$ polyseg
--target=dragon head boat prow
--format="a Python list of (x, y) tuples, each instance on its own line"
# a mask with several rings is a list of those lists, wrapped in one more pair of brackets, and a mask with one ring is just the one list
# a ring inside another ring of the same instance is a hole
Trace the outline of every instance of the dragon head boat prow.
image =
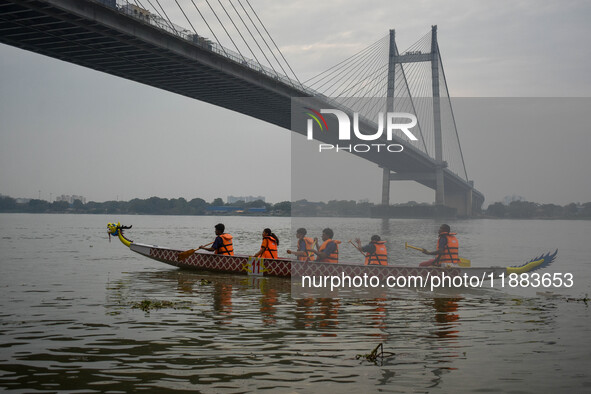
[(108, 223), (107, 226), (109, 237), (109, 241), (112, 234), (112, 236), (117, 236), (122, 243), (126, 246), (129, 247), (132, 242), (133, 244), (133, 241), (126, 238), (123, 234), (123, 230), (132, 228), (132, 226), (122, 226), (119, 222), (116, 224), (112, 223)]
[(555, 259), (557, 255), (557, 250), (552, 254), (548, 253), (535, 258), (520, 266), (512, 267), (507, 267), (507, 274), (515, 273), (519, 274), (527, 272), (530, 272), (548, 267)]

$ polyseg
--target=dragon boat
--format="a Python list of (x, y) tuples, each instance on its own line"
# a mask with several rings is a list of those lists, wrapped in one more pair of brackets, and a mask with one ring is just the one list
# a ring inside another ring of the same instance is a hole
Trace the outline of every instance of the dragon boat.
[(375, 276), (381, 279), (403, 276), (407, 277), (412, 276), (462, 276), (466, 274), (470, 276), (477, 276), (486, 279), (492, 274), (495, 278), (513, 273), (519, 274), (547, 268), (556, 259), (557, 251), (541, 255), (519, 266), (501, 267), (428, 267), (363, 265), (359, 264), (339, 262), (338, 264), (318, 262), (303, 262), (287, 258), (269, 259), (256, 258), (245, 255), (219, 255), (208, 252), (196, 252), (184, 259), (178, 257), (183, 251), (165, 247), (134, 242), (124, 235), (124, 230), (129, 229), (133, 226), (123, 226), (119, 223), (109, 223), (107, 226), (109, 237), (115, 236), (126, 246), (133, 251), (147, 257), (182, 269), (221, 272), (236, 274), (279, 277), (322, 276), (346, 275), (351, 276)]

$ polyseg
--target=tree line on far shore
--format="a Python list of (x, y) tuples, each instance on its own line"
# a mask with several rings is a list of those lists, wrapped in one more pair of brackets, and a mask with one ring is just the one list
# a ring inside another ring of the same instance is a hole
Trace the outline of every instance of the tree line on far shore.
[(591, 202), (583, 203), (571, 203), (564, 206), (553, 204), (542, 204), (526, 201), (513, 201), (506, 205), (499, 202), (489, 205), (484, 214), (490, 217), (501, 218), (524, 219), (591, 219)]
[[(183, 198), (170, 199), (155, 197), (144, 199), (133, 199), (129, 201), (83, 202), (77, 199), (71, 204), (66, 201), (59, 201), (49, 202), (45, 200), (32, 199), (24, 203), (18, 203), (14, 198), (3, 196), (0, 199), (0, 212), (27, 213), (69, 213), (92, 214), (139, 214), (162, 215), (192, 215), (221, 214), (225, 213), (287, 216), (291, 215), (291, 203), (287, 201), (273, 204), (259, 200), (251, 202), (238, 201), (232, 204), (225, 204), (221, 198), (217, 198), (210, 203), (200, 198), (195, 198), (189, 201)], [(222, 208), (231, 208), (226, 211)]]
[[(273, 204), (259, 200), (251, 202), (238, 201), (230, 204), (217, 197), (210, 203), (200, 198), (195, 198), (189, 201), (183, 198), (170, 199), (155, 197), (144, 199), (133, 199), (129, 201), (83, 202), (77, 199), (71, 204), (66, 201), (49, 202), (45, 200), (33, 199), (21, 203), (9, 196), (0, 196), (0, 213), (53, 213), (120, 214), (179, 215), (205, 215), (210, 214), (221, 215), (228, 214), (287, 216), (320, 216), (361, 217), (371, 217), (380, 206), (369, 202), (361, 202), (342, 200), (334, 200), (327, 202), (312, 202), (301, 200), (295, 202), (285, 201)], [(520, 200), (505, 204), (498, 202), (489, 205), (487, 209), (482, 211), (481, 217), (519, 219), (591, 219), (591, 202), (583, 203), (571, 203), (564, 206), (553, 204), (543, 204)], [(395, 212), (404, 217), (417, 212), (417, 208), (429, 208), (430, 204), (411, 202), (404, 204), (397, 204)]]

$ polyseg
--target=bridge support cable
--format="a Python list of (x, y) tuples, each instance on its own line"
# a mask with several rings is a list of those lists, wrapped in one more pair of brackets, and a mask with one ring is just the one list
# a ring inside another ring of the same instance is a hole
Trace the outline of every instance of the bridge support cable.
[[(172, 22), (168, 16), (166, 12), (160, 3), (160, 1), (159, 0), (155, 0), (156, 2), (159, 6), (165, 16), (166, 19), (169, 23), (171, 28), (175, 34), (179, 34), (180, 33)], [(146, 1), (151, 1), (149, 0), (148, 0)]]
[(357, 109), (367, 117), (371, 114), (364, 111), (359, 105), (365, 105), (366, 103), (361, 104), (362, 99), (367, 98), (375, 97), (378, 92), (383, 85), (383, 76), (387, 66), (383, 61), (385, 53), (383, 49), (375, 58), (369, 60), (367, 66), (362, 67), (361, 71), (356, 79), (349, 81), (349, 88), (340, 92), (333, 93), (331, 97), (343, 98), (353, 108)]
[(209, 2), (209, 0), (205, 0), (214, 15), (218, 21), (220, 25), (234, 46), (238, 53), (242, 59), (242, 60), (246, 62), (246, 58), (244, 57), (240, 51), (240, 50), (232, 38), (228, 31), (224, 25), (221, 21), (214, 9)]
[[(430, 76), (426, 68), (423, 64), (417, 62), (406, 65), (401, 63), (397, 64), (398, 76), (404, 80), (404, 86), (407, 91), (403, 94), (398, 95), (395, 97), (405, 99), (402, 103), (408, 102), (407, 108), (396, 108), (402, 112), (408, 110), (408, 104), (412, 108), (412, 112), (416, 114), (421, 126), (420, 130), (423, 137), (423, 147), (427, 154), (433, 155), (432, 142), (433, 129), (431, 118), (425, 115), (432, 113), (424, 107), (430, 103), (425, 97), (428, 97), (431, 93), (426, 91), (426, 85), (423, 81), (428, 80)], [(401, 103), (401, 100), (396, 101)]]
[[(221, 0), (217, 0), (217, 6), (213, 1), (205, 0), (207, 12), (193, 0), (190, 0), (193, 9), (193, 16), (185, 3), (174, 0), (175, 5), (170, 6), (177, 9), (176, 14), (181, 14), (191, 28), (191, 31), (173, 23), (171, 9), (159, 0), (118, 0), (117, 8), (128, 15), (139, 19), (148, 20), (154, 25), (208, 49), (221, 54), (241, 64), (281, 81), (285, 81), (304, 91), (308, 90), (300, 81), (278, 47), (256, 12), (249, 3), (250, 12), (239, 0), (228, 0), (232, 10), (225, 6)], [(194, 23), (195, 11), (206, 26), (217, 46), (200, 34), (196, 23)], [(235, 50), (228, 50), (220, 39), (220, 28), (230, 44)], [(129, 10), (129, 1), (133, 1), (137, 9)], [(252, 27), (257, 31), (259, 38), (255, 37)], [(234, 27), (235, 33), (231, 33), (230, 24)], [(240, 36), (241, 42), (235, 39), (236, 34)], [(246, 53), (253, 59), (247, 58)], [(247, 35), (242, 28), (246, 28)], [(237, 1), (240, 7), (235, 6)], [(279, 57), (274, 53), (279, 52)], [(273, 44), (268, 43), (269, 39)]]
[[(260, 51), (267, 62), (275, 72), (278, 77), (279, 75), (280, 74), (276, 71), (271, 62), (264, 51), (261, 47), (258, 41), (254, 36), (250, 29), (238, 11), (234, 5), (231, 1), (232, 0), (228, 0), (234, 10), (238, 16), (244, 26), (247, 30), (254, 42), (257, 46), (259, 50)], [(287, 72), (281, 66), (281, 68), (286, 76)], [(252, 53), (256, 60), (256, 54), (255, 56), (251, 49)], [(262, 68), (262, 66), (259, 61), (259, 66), (260, 64)], [(242, 9), (246, 12), (246, 10)], [(258, 63), (258, 58), (257, 61)]]
[[(208, 0), (205, 1), (209, 10), (207, 17), (194, 0), (190, 0), (193, 6), (209, 30), (223, 53), (228, 57), (233, 58), (233, 54), (225, 48), (209, 20), (213, 18), (229, 40), (236, 52), (236, 57), (240, 59), (240, 62), (249, 67), (275, 77), (280, 80), (291, 80), (289, 70), (294, 79), (294, 84), (303, 90), (306, 90), (291, 67), (254, 9), (247, 0), (250, 11), (238, 0), (227, 0), (233, 10), (232, 14), (221, 0), (217, 1), (218, 7)], [(191, 27), (196, 36), (199, 36), (190, 16), (179, 2), (175, 0), (176, 4)], [(230, 23), (242, 40), (243, 46), (235, 40), (227, 27)], [(256, 38), (247, 19), (257, 32), (261, 39)], [(251, 62), (245, 55), (245, 50), (255, 60)], [(239, 27), (247, 28), (249, 39)], [(267, 39), (255, 21), (256, 20), (266, 34)], [(269, 43), (269, 40), (274, 44), (275, 51)], [(173, 25), (174, 30), (178, 30), (178, 26)], [(261, 53), (266, 62), (261, 61)], [(279, 53), (281, 59), (276, 56), (275, 52)], [(151, 4), (154, 9), (159, 13), (158, 9)], [(158, 3), (163, 13), (164, 8)], [(235, 1), (238, 1), (239, 9), (236, 5)]]
[[(336, 100), (343, 105), (356, 111), (365, 117), (371, 118), (368, 113), (367, 107), (370, 103), (366, 99), (381, 96), (380, 90), (383, 83), (383, 76), (387, 65), (385, 60), (386, 56), (387, 48), (385, 39), (381, 39), (376, 44), (372, 45), (371, 50), (364, 50), (352, 57), (348, 63), (341, 63), (338, 67), (333, 66), (332, 79), (323, 83), (322, 85), (313, 85), (315, 90), (319, 90), (329, 83), (330, 85), (322, 90), (322, 94), (326, 95)], [(325, 80), (329, 73), (319, 80)]]
[[(351, 91), (351, 88), (342, 91), (334, 96), (339, 97), (349, 97), (353, 99), (370, 98), (382, 95), (378, 92), (384, 87), (385, 81), (384, 75), (388, 65), (384, 61), (385, 57), (386, 59), (387, 47), (383, 46), (377, 54), (374, 61), (370, 63), (370, 67), (366, 67), (356, 80), (352, 80), (353, 86), (357, 88), (355, 91)], [(361, 109), (359, 110), (367, 115), (370, 113), (364, 112)], [(353, 106), (357, 107), (354, 103)]]
[(353, 72), (359, 75), (345, 75), (341, 80), (336, 80), (333, 86), (339, 83), (332, 92), (326, 92), (325, 94), (330, 97), (339, 98), (343, 99), (343, 103), (354, 108), (354, 103), (347, 103), (347, 100), (362, 97), (366, 97), (362, 90), (366, 89), (366, 85), (372, 81), (367, 79), (369, 76), (374, 75), (383, 65), (381, 61), (382, 53), (377, 51), (375, 54), (368, 56), (365, 64), (361, 64), (360, 68), (348, 74), (353, 74)]
[[(234, 21), (222, 3), (221, 0), (218, 0), (218, 2), (222, 8), (232, 24), (239, 35), (254, 58), (255, 60), (261, 68), (262, 70), (262, 65), (258, 59), (248, 43), (236, 25)], [(275, 69), (272, 64), (268, 63), (273, 71), (278, 78), (279, 74)], [(241, 20), (239, 13), (238, 15)], [(235, 7), (234, 10), (236, 11)], [(230, 4), (232, 4), (231, 1)]]
[(461, 147), (460, 141), (452, 105), (444, 70), (443, 65), (439, 51), (438, 50), (439, 56), (439, 63), (441, 70), (443, 84), (444, 90), (446, 94), (448, 104), (451, 118), (451, 122), (453, 126), (452, 130), (455, 132), (455, 141), (456, 139), (461, 161), (462, 167), (464, 171), (464, 180), (469, 181), (463, 154)]
[[(323, 78), (319, 78), (314, 82), (309, 84), (310, 87), (324, 95), (331, 97), (345, 96), (343, 91), (349, 88), (351, 84), (358, 83), (358, 78), (353, 76), (358, 74), (364, 67), (369, 67), (373, 62), (380, 51), (381, 46), (379, 41), (358, 54), (358, 56), (351, 57), (349, 61), (340, 63), (340, 65), (332, 67), (330, 72), (325, 72), (307, 81), (315, 79), (324, 73)], [(348, 85), (344, 88), (341, 87), (346, 84)], [(338, 83), (339, 85), (335, 88)]]
[[(191, 0), (191, 2), (199, 14), (206, 25), (219, 46), (223, 52), (226, 56), (226, 57), (230, 57), (229, 56), (224, 47), (213, 30), (205, 17), (201, 11), (197, 6), (194, 1), (195, 0)], [(194, 34), (197, 34), (196, 30)]]
[[(405, 63), (396, 61), (401, 55), (399, 54), (395, 57), (397, 81), (401, 81), (397, 86), (402, 88), (395, 93), (395, 110), (399, 112), (411, 112), (416, 114), (420, 128), (420, 134), (422, 137), (422, 147), (429, 156), (433, 157), (433, 125), (430, 108), (426, 108), (430, 105), (430, 100), (424, 99), (431, 95), (426, 82), (430, 80), (430, 71), (420, 62), (413, 62)], [(403, 52), (404, 54), (423, 53), (428, 52), (429, 42), (429, 35), (427, 34), (420, 39)]]
[[(381, 71), (385, 66), (383, 60), (385, 52), (385, 48), (379, 48), (375, 53), (367, 56), (367, 60), (360, 64), (353, 75), (348, 75), (343, 79), (343, 83), (334, 90), (330, 92), (326, 92), (327, 97), (342, 98), (346, 104), (348, 100), (353, 100), (361, 98), (372, 97), (369, 92), (375, 85), (377, 81), (381, 81)], [(354, 101), (348, 104), (352, 107), (356, 107)], [(341, 87), (346, 83), (346, 87)], [(341, 82), (337, 80), (336, 82)]]
[(178, 0), (174, 0), (181, 12), (191, 27), (194, 33), (197, 34), (197, 31), (193, 25), (185, 12), (179, 3)]
[[(427, 146), (425, 139), (425, 135), (423, 131), (422, 121), (417, 116), (417, 123), (419, 138), (422, 144), (425, 153), (429, 152), (428, 151)], [(396, 67), (399, 66), (400, 68), (401, 81), (404, 81), (404, 85), (408, 90), (408, 79), (405, 71), (403, 66), (394, 64), (394, 72), (396, 71)], [(410, 112), (416, 115), (417, 111), (415, 103), (415, 99), (408, 92), (407, 99), (410, 105)], [(397, 103), (395, 98), (392, 107), (395, 111), (394, 103)], [(398, 51), (395, 45), (396, 55), (398, 55)], [(396, 81), (398, 77), (394, 76), (394, 81)], [(406, 111), (399, 111), (402, 112), (408, 112)]]
[(367, 86), (369, 76), (374, 75), (378, 68), (382, 66), (382, 61), (383, 51), (380, 47), (374, 53), (370, 53), (360, 62), (352, 63), (350, 67), (344, 68), (342, 72), (336, 75), (330, 86), (325, 89), (325, 96), (337, 98), (345, 98), (364, 97), (363, 91)]
[[(153, 5), (150, 0), (144, 0), (146, 1), (150, 4), (151, 8), (155, 11), (158, 16), (165, 24), (168, 22), (168, 27), (171, 28), (175, 33), (176, 31), (169, 19), (167, 22), (167, 18), (163, 17), (158, 8)], [(134, 0), (134, 3), (139, 7), (145, 10), (148, 10), (148, 7), (146, 7), (142, 4), (140, 0)]]
[[(346, 64), (356, 58), (363, 58), (367, 52), (369, 52), (376, 46), (381, 45), (382, 41), (386, 39), (387, 36), (385, 36), (360, 51), (329, 68), (326, 70), (308, 79), (303, 83), (307, 84), (321, 76), (325, 75), (321, 80), (327, 76), (324, 74), (330, 75), (333, 69), (339, 69), (341, 65)], [(317, 81), (313, 83), (312, 82), (311, 86), (319, 82)]]
[[(283, 54), (275, 42), (256, 12), (248, 0), (245, 0), (249, 7), (250, 8), (261, 25), (269, 38), (284, 61), (287, 65), (288, 69), (289, 68), (299, 84), (303, 88), (302, 84), (299, 80), (297, 76), (285, 58)], [(275, 56), (275, 55), (272, 50), (271, 52), (277, 61), (279, 63), (280, 63)], [(239, 2), (240, 4), (240, 0), (238, 0)]]

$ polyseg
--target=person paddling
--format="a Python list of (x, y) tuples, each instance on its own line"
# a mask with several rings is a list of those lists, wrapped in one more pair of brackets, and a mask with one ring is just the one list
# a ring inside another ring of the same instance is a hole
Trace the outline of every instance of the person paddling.
[(442, 224), (439, 229), (439, 237), (437, 243), (437, 249), (433, 251), (429, 251), (425, 249), (421, 249), (423, 253), (429, 255), (435, 255), (435, 258), (421, 263), (418, 265), (421, 267), (426, 267), (433, 266), (438, 267), (444, 264), (452, 264), (456, 265), (460, 263), (459, 254), (459, 243), (456, 237), (455, 238), (456, 233), (451, 233), (450, 225)]
[[(333, 230), (329, 228), (325, 228), (322, 233), (322, 237), (323, 243), (318, 249), (313, 251), (318, 257), (317, 262), (321, 262), (338, 263), (339, 256), (338, 245), (342, 242), (337, 240), (333, 240), (334, 234)], [(313, 241), (317, 242), (316, 237)]]
[(300, 228), (296, 230), (297, 246), (297, 251), (287, 250), (287, 254), (292, 254), (296, 256), (299, 261), (315, 261), (316, 257), (313, 252), (313, 250), (316, 244), (314, 240), (310, 237), (306, 237), (307, 231), (305, 228)]
[(220, 223), (215, 226), (215, 230), (216, 238), (210, 248), (206, 246), (208, 245), (203, 245), (198, 248), (201, 249), (213, 252), (216, 254), (225, 255), (234, 255), (233, 244), (233, 239), (232, 235), (225, 233), (225, 224)]
[(267, 259), (274, 259), (278, 258), (278, 251), (279, 239), (268, 227), (263, 230), (262, 236), (263, 238), (260, 250), (253, 257), (261, 257)]
[(388, 255), (387, 248), (384, 241), (382, 241), (380, 235), (372, 235), (370, 243), (365, 246), (361, 247), (361, 240), (358, 238), (355, 239), (357, 249), (365, 255), (365, 265), (377, 265), (388, 266)]

